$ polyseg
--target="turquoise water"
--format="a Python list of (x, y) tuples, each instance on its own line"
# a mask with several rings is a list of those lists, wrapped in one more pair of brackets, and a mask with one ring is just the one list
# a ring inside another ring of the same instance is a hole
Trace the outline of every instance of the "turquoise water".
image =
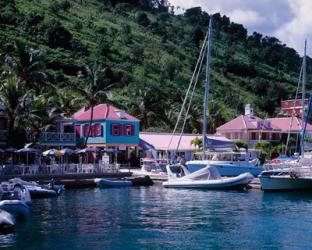
[(17, 249), (183, 249), (256, 249), (262, 248), (287, 249), (304, 249), (311, 248), (312, 212), (312, 193), (273, 193), (265, 194), (259, 190), (239, 191), (214, 191), (166, 189), (156, 185), (151, 187), (112, 189), (94, 189), (66, 190), (64, 195), (56, 199), (34, 200), (30, 218), (26, 221), (20, 221), (14, 232), (0, 236), (0, 247), (7, 247)]

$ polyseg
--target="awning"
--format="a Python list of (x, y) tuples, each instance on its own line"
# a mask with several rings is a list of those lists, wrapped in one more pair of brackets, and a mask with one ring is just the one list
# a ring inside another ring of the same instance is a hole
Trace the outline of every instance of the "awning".
[(235, 145), (236, 144), (232, 141), (227, 141), (214, 139), (206, 137), (206, 148), (233, 148)]
[(155, 147), (147, 142), (141, 139), (140, 139), (139, 143), (139, 147), (143, 149), (144, 150), (156, 149), (155, 148)]

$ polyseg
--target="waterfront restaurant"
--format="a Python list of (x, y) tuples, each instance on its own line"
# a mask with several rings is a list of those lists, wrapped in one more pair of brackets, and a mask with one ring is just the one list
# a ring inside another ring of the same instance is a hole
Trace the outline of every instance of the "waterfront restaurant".
[[(138, 156), (139, 138), (139, 131), (140, 121), (136, 118), (125, 111), (108, 104), (100, 104), (94, 107), (93, 120), (90, 130), (90, 134), (87, 143), (87, 147), (96, 147), (108, 149), (112, 149), (116, 151), (124, 151), (125, 160), (129, 160), (131, 151), (134, 151), (136, 156)], [(83, 144), (87, 136), (90, 123), (91, 109), (83, 107), (72, 116), (74, 123), (74, 127), (76, 135), (77, 144)]]

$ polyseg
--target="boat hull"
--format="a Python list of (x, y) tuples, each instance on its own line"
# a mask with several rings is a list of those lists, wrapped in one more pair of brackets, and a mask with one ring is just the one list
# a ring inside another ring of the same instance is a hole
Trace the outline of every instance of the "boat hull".
[(28, 206), (25, 202), (18, 200), (2, 200), (4, 201), (0, 201), (0, 209), (4, 210), (9, 213), (17, 217), (24, 217), (24, 218), (29, 216), (30, 210)]
[(230, 177), (225, 179), (207, 180), (179, 180), (179, 178), (175, 180), (171, 180), (163, 183), (163, 186), (167, 188), (188, 188), (209, 189), (243, 189), (253, 180), (253, 176), (249, 173), (245, 173), (235, 177)]
[(250, 173), (255, 177), (257, 177), (263, 170), (263, 168), (258, 166), (254, 166), (246, 164), (234, 165), (236, 164), (226, 163), (221, 163), (205, 162), (201, 163), (197, 162), (191, 163), (193, 162), (188, 162), (187, 165), (189, 171), (192, 172), (198, 171), (198, 170), (207, 166), (207, 164), (208, 164), (217, 168), (221, 176), (237, 176), (244, 173)]
[(261, 176), (259, 177), (261, 184), (261, 189), (265, 191), (281, 191), (286, 190), (284, 191), (297, 190), (312, 190), (312, 178), (292, 178), (289, 176)]
[(0, 209), (0, 232), (12, 229), (15, 225), (16, 222), (14, 217), (11, 214), (4, 210)]
[(131, 181), (127, 180), (112, 180), (101, 178), (103, 179), (95, 179), (96, 184), (101, 188), (116, 187), (128, 187), (133, 186), (133, 183)]

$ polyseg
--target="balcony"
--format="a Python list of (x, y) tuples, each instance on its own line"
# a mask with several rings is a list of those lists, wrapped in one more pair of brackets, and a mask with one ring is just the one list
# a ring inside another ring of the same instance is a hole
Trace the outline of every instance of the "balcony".
[(40, 141), (45, 144), (76, 144), (76, 133), (68, 133), (50, 132), (45, 132), (41, 134)]
[(8, 131), (6, 130), (0, 130), (0, 142), (5, 142), (7, 139)]

